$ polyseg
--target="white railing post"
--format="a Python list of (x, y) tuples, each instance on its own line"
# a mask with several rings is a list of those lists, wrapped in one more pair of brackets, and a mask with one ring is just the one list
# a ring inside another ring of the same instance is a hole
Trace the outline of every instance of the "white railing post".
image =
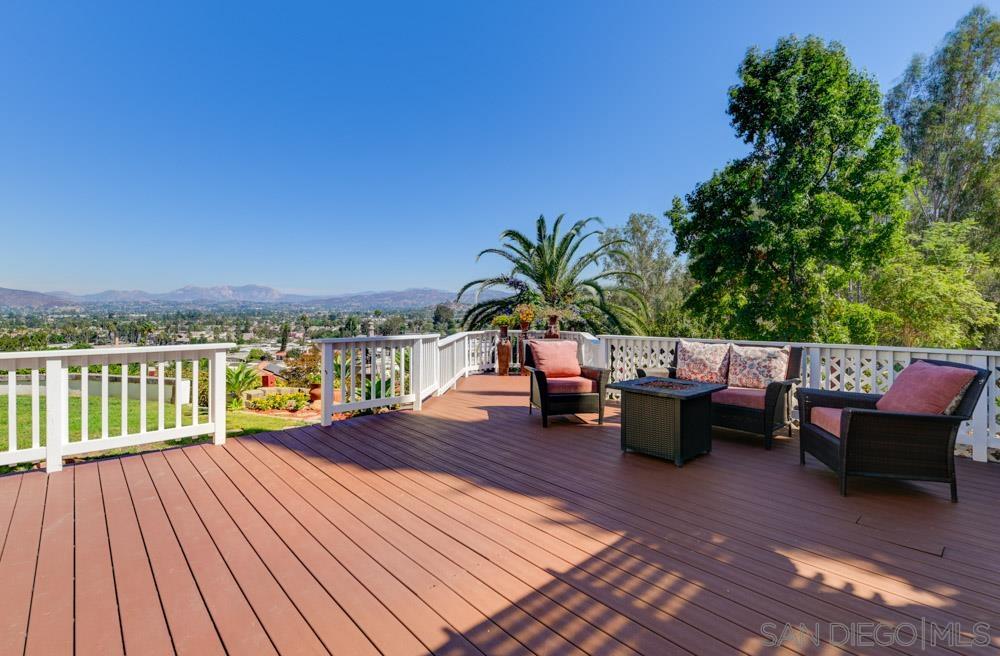
[(470, 372), (471, 363), (470, 362), (470, 352), (469, 337), (467, 333), (464, 337), (464, 358), (463, 377), (468, 377)]
[(213, 408), (214, 432), (213, 442), (217, 445), (224, 445), (226, 438), (226, 351), (218, 351), (213, 354), (211, 362), (212, 392), (211, 404)]
[(822, 369), (820, 351), (820, 347), (809, 347), (809, 379), (807, 385), (804, 380), (804, 386), (823, 389), (822, 375), (821, 373)]
[(321, 380), (321, 407), (322, 411), (321, 422), (321, 426), (328, 426), (332, 423), (333, 382), (333, 345), (330, 343), (323, 343), (321, 353), (321, 365), (322, 369)]
[[(988, 462), (988, 450), (990, 439), (988, 418), (990, 410), (990, 396), (985, 389), (974, 409), (971, 421), (972, 435), (972, 455), (974, 461)], [(988, 358), (984, 356), (974, 356), (969, 364), (983, 368), (989, 368)], [(996, 384), (991, 375), (987, 380), (987, 386)]]
[(422, 339), (418, 337), (413, 342), (411, 364), (411, 385), (414, 397), (412, 409), (419, 412), (422, 408), (422, 387), (423, 343)]
[(46, 471), (50, 473), (62, 470), (62, 446), (67, 437), (64, 433), (64, 418), (65, 406), (62, 398), (64, 389), (63, 382), (64, 372), (61, 359), (46, 360)]

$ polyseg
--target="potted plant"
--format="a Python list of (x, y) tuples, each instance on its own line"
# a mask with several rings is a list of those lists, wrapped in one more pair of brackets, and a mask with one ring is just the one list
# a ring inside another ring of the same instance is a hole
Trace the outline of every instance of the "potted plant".
[(560, 339), (559, 324), (559, 319), (568, 314), (564, 309), (553, 306), (549, 306), (541, 309), (541, 313), (548, 317), (548, 322), (543, 338), (547, 339)]
[[(535, 310), (533, 306), (528, 304), (520, 304), (515, 309), (515, 314), (520, 324), (520, 333), (518, 343), (518, 362), (523, 364), (525, 357), (526, 342), (528, 338), (528, 331), (535, 316)], [(527, 375), (527, 371), (522, 365), (520, 368), (520, 375)]]
[(501, 376), (507, 376), (509, 372), (512, 350), (512, 346), (508, 334), (509, 327), (515, 322), (514, 317), (507, 315), (497, 315), (492, 321), (492, 325), (500, 330), (499, 340), (497, 346), (497, 373)]

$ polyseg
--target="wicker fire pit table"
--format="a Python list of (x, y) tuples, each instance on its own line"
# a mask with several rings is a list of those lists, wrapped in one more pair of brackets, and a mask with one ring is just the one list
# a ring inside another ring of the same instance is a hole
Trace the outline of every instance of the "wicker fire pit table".
[(725, 385), (687, 381), (658, 377), (646, 377), (612, 384), (607, 387), (621, 392), (621, 447), (623, 451), (630, 451), (672, 460), (679, 467), (692, 457), (711, 451), (711, 393), (725, 388)]

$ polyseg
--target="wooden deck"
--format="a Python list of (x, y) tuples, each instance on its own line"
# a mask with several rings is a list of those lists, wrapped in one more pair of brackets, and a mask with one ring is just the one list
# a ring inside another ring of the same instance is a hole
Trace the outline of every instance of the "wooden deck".
[[(714, 452), (679, 469), (668, 463), (619, 452), (616, 420), (603, 427), (562, 418), (546, 431), (525, 409), (526, 379), (483, 376), (463, 380), (460, 389), (425, 404), (423, 413), (393, 413), (228, 441), (226, 447), (197, 446), (68, 467), (58, 474), (31, 473), (0, 477), (0, 654), (310, 654), (601, 654), (846, 653), (997, 653), (1000, 647), (1000, 466), (959, 461), (960, 504), (949, 504), (945, 485), (860, 481), (841, 499), (833, 475), (815, 462), (800, 468), (795, 440), (783, 439), (768, 453), (757, 439), (734, 433), (716, 433)], [(922, 622), (972, 631), (976, 622), (989, 623), (992, 643), (984, 648), (933, 646), (912, 633)], [(833, 646), (844, 634), (835, 625), (867, 622), (898, 626), (897, 647)], [(765, 633), (779, 634), (786, 622), (819, 634), (818, 648), (800, 629), (779, 649), (767, 649)]]

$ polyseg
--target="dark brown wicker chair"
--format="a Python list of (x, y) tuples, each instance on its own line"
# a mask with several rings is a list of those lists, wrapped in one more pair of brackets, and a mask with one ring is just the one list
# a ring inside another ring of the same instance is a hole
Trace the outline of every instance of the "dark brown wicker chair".
[[(955, 362), (924, 360), (931, 364), (970, 369), (977, 372), (955, 413), (951, 415), (889, 412), (876, 410), (876, 403), (882, 395), (802, 388), (798, 390), (800, 420), (800, 462), (804, 465), (807, 452), (838, 474), (841, 495), (847, 496), (847, 476), (863, 476), (950, 483), (952, 503), (957, 501), (957, 483), (954, 464), (954, 452), (957, 433), (962, 422), (970, 419), (990, 374), (988, 370)], [(811, 422), (811, 412), (816, 406), (846, 409), (840, 416), (840, 438)]]
[[(791, 403), (794, 386), (801, 382), (798, 376), (800, 372), (802, 353), (802, 347), (791, 347), (784, 380), (771, 382), (765, 390), (765, 401), (764, 410), (716, 402), (712, 402), (713, 425), (757, 434), (764, 436), (764, 447), (769, 450), (772, 448), (774, 432), (786, 427), (791, 435)], [(675, 349), (671, 366), (664, 368), (637, 368), (637, 376), (654, 376), (675, 377), (678, 354)], [(739, 347), (745, 344), (736, 343)]]
[(530, 374), (530, 384), (529, 415), (535, 406), (541, 410), (543, 428), (548, 426), (548, 418), (552, 415), (586, 413), (598, 413), (598, 424), (603, 424), (606, 393), (606, 389), (610, 376), (610, 370), (596, 367), (581, 366), (581, 376), (595, 381), (596, 391), (585, 393), (550, 393), (546, 374), (535, 367), (535, 361), (529, 340), (525, 353), (525, 368)]

